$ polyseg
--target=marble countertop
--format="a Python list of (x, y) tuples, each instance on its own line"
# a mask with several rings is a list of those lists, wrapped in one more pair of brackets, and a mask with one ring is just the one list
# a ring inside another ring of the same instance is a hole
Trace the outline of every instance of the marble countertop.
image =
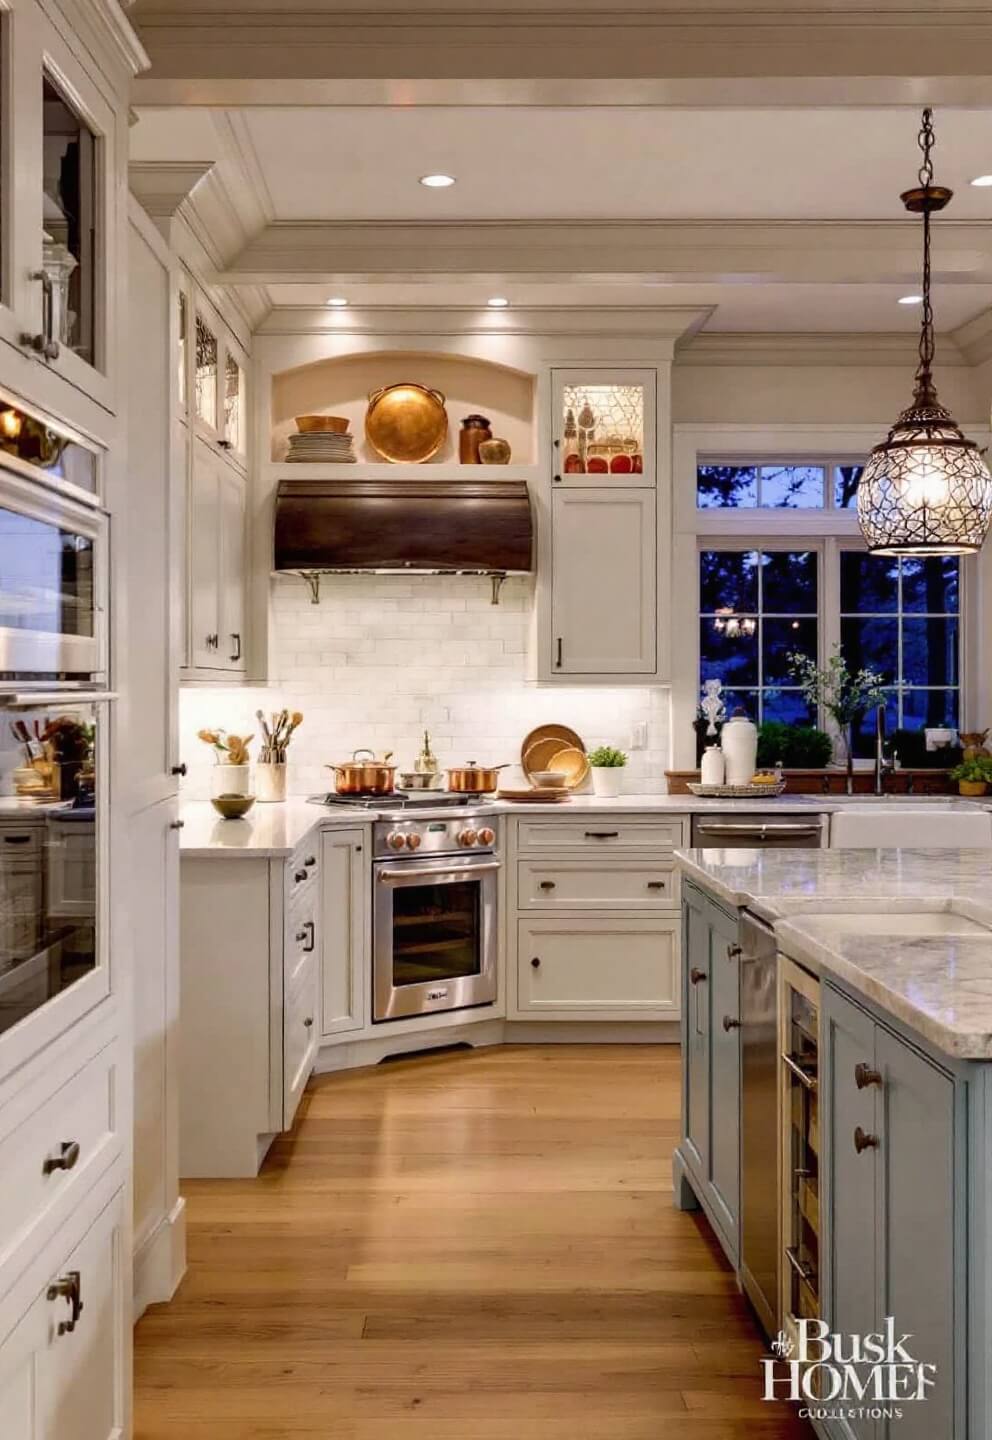
[(237, 820), (222, 819), (207, 800), (182, 804), (180, 815), (183, 825), (180, 835), (180, 853), (183, 858), (245, 857), (259, 859), (289, 857), (307, 836), (318, 828), (371, 823), (376, 815), (358, 807), (323, 809), (301, 798), (279, 803), (256, 804), (245, 818)]
[[(949, 1056), (964, 1059), (992, 1059), (992, 852), (986, 849), (786, 850), (748, 851), (746, 863), (726, 863), (734, 851), (677, 851), (677, 859), (683, 873), (730, 906), (749, 908), (773, 924), (781, 949), (820, 975), (833, 977), (907, 1025)], [(826, 918), (832, 913), (881, 915), (952, 910), (990, 928), (988, 935), (911, 936), (840, 929)]]

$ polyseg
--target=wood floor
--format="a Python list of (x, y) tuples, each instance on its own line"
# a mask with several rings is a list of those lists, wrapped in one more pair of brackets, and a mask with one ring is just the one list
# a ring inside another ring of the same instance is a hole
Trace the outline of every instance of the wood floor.
[(276, 1143), (258, 1181), (189, 1182), (189, 1271), (173, 1304), (150, 1310), (135, 1331), (136, 1436), (145, 1440), (614, 1440), (806, 1440), (812, 1433), (783, 1406), (759, 1401), (759, 1334), (704, 1221), (672, 1208), (670, 1154), (678, 1133), (679, 1093), (677, 1047), (523, 1047), (443, 1054), (314, 1080), (293, 1135)]

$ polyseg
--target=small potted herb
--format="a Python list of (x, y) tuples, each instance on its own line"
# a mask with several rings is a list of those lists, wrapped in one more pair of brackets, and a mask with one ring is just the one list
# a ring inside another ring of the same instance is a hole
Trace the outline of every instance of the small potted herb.
[(611, 746), (600, 746), (589, 754), (588, 758), (591, 769), (594, 794), (601, 798), (615, 798), (620, 794), (623, 768), (627, 762), (627, 754)]
[(982, 756), (966, 760), (949, 771), (949, 778), (958, 782), (959, 792), (962, 796), (981, 796), (986, 794), (992, 778), (992, 757)]

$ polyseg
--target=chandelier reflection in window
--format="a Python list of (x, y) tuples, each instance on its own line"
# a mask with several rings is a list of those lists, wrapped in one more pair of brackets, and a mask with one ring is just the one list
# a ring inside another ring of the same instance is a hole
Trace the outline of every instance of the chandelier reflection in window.
[(753, 617), (736, 615), (732, 607), (722, 607), (715, 612), (714, 625), (715, 630), (729, 640), (733, 640), (751, 637), (755, 634), (757, 623)]

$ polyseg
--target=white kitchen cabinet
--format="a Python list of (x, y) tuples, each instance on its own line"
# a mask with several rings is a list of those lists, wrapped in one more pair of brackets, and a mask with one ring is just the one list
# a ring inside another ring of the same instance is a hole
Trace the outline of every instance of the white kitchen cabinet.
[(365, 1026), (365, 1001), (367, 972), (366, 929), (368, 912), (367, 881), (368, 868), (365, 862), (365, 832), (358, 828), (326, 830), (321, 837), (322, 905), (322, 968), (321, 1037), (328, 1042)]
[(517, 954), (518, 1007), (521, 1012), (538, 1013), (555, 1018), (574, 1018), (591, 1014), (594, 1019), (665, 1019), (679, 1015), (679, 919), (675, 915), (655, 918), (599, 917), (528, 919), (519, 923)]
[(551, 666), (554, 677), (651, 675), (657, 672), (657, 589), (656, 500), (652, 489), (557, 489), (551, 499)]
[(553, 439), (555, 454), (553, 483), (556, 488), (653, 488), (656, 482), (656, 394), (659, 374), (653, 369), (624, 370), (611, 367), (600, 369), (556, 369), (552, 375)]
[(190, 579), (189, 592), (189, 650), (192, 666), (217, 678), (219, 674), (243, 675), (245, 670), (245, 614), (246, 520), (247, 498), (246, 481), (223, 455), (219, 454), (199, 435), (193, 444), (189, 534)]

